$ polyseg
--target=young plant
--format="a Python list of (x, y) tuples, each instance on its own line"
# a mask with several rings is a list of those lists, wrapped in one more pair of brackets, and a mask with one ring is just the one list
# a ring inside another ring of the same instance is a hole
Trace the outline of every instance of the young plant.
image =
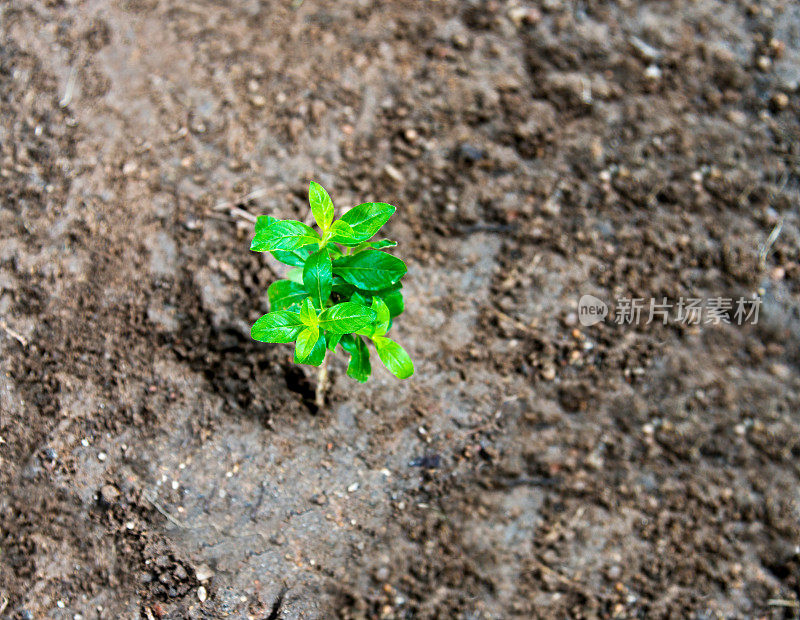
[(407, 270), (402, 260), (380, 250), (395, 246), (396, 242), (385, 239), (370, 241), (395, 211), (395, 207), (385, 203), (366, 203), (358, 205), (334, 221), (334, 204), (324, 188), (312, 180), (309, 191), (309, 203), (319, 231), (299, 221), (275, 219), (269, 216), (258, 216), (251, 251), (268, 251), (278, 260), (290, 266), (286, 278), (272, 283), (268, 288), (270, 312), (257, 320), (250, 331), (256, 341), (275, 343), (295, 343), (294, 362), (321, 367), (317, 390), (317, 404), (322, 405), (320, 391), (324, 390), (326, 354), (340, 346), (350, 357), (347, 376), (365, 383), (371, 375), (370, 356), (367, 341), (372, 342), (381, 361), (399, 379), (409, 378), (415, 372), (412, 360), (401, 346), (386, 336), (395, 318), (405, 310), (400, 281)]

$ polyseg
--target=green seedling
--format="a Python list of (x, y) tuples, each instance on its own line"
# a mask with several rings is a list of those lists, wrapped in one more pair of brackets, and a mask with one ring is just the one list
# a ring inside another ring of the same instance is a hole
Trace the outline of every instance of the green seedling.
[(278, 220), (269, 216), (258, 216), (251, 251), (269, 252), (279, 261), (291, 267), (284, 279), (273, 282), (267, 291), (271, 311), (259, 318), (251, 328), (251, 337), (258, 341), (272, 343), (295, 343), (294, 362), (320, 367), (317, 395), (318, 406), (326, 378), (326, 355), (340, 346), (350, 357), (346, 375), (365, 383), (371, 375), (370, 355), (367, 343), (371, 341), (382, 363), (399, 379), (409, 378), (415, 372), (412, 360), (401, 346), (386, 336), (395, 318), (403, 312), (404, 306), (400, 280), (408, 270), (402, 260), (381, 250), (395, 246), (396, 242), (385, 239), (373, 241), (373, 237), (395, 212), (395, 206), (374, 202), (359, 204), (334, 221), (334, 205), (326, 190), (316, 182), (311, 182), (309, 192), (310, 208), (319, 230), (295, 220)]

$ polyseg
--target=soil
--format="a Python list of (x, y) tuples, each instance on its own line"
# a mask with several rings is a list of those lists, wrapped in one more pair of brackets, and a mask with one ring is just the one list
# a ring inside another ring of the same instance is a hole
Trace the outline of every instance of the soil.
[[(200, 0), (40, 1), (0, 2), (0, 618), (795, 618), (800, 592), (800, 226), (798, 199), (800, 5), (789, 1), (581, 1), (337, 0), (209, 2)], [(402, 383), (380, 368), (366, 386), (347, 379), (341, 353), (332, 361), (328, 404), (316, 411), (312, 371), (292, 365), (290, 346), (255, 343), (248, 326), (267, 309), (265, 290), (281, 267), (248, 249), (254, 214), (304, 219), (309, 179), (325, 184), (339, 207), (375, 199), (399, 206), (386, 231), (407, 263), (406, 308), (393, 331), (415, 360), (417, 374)], [(758, 324), (617, 324), (612, 318), (620, 298), (751, 297), (763, 297)], [(611, 317), (589, 328), (578, 323), (577, 302), (586, 293), (611, 304)]]

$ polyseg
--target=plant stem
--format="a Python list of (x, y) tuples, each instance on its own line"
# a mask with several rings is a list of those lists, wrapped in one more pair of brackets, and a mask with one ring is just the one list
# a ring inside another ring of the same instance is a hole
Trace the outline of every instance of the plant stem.
[(323, 409), (325, 402), (325, 396), (328, 386), (328, 373), (327, 369), (328, 357), (327, 354), (319, 368), (315, 397), (315, 403), (318, 409)]

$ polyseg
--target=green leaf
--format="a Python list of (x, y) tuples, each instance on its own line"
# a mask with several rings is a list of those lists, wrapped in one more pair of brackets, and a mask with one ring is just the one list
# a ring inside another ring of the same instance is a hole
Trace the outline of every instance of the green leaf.
[(402, 293), (399, 289), (394, 291), (391, 291), (381, 297), (389, 309), (390, 317), (395, 318), (404, 312), (404, 302)]
[(289, 280), (277, 280), (269, 286), (267, 292), (270, 305), (270, 310), (286, 310), (301, 302), (308, 294), (303, 286)]
[(372, 298), (369, 292), (357, 290), (351, 293), (350, 301), (366, 306), (371, 306)]
[(267, 226), (258, 230), (251, 244), (251, 251), (257, 251), (294, 250), (319, 241), (320, 237), (313, 229), (301, 222), (290, 220), (278, 220)]
[(350, 302), (344, 302), (330, 307), (323, 311), (319, 318), (319, 327), (330, 332), (340, 334), (353, 333), (375, 320), (376, 314), (372, 309), (356, 303)]
[(270, 253), (279, 261), (285, 264), (292, 266), (302, 267), (309, 256), (317, 249), (318, 245), (316, 244), (307, 245), (291, 251), (277, 250)]
[(395, 211), (395, 207), (386, 203), (365, 203), (355, 207), (343, 215), (341, 219), (352, 227), (356, 237), (360, 241), (366, 241), (372, 237), (389, 219)]
[(406, 352), (400, 345), (393, 341), (382, 336), (376, 336), (372, 338), (379, 356), (384, 365), (396, 376), (401, 379), (409, 378), (414, 372), (413, 362)]
[(399, 281), (384, 288), (375, 290), (370, 290), (360, 289), (360, 292), (368, 296), (379, 296), (383, 298), (391, 292), (399, 290), (402, 288), (402, 284)]
[(341, 334), (335, 334), (329, 332), (325, 334), (326, 339), (327, 347), (330, 351), (335, 351), (336, 347), (343, 335)]
[(304, 325), (316, 328), (319, 323), (316, 311), (314, 308), (311, 298), (307, 297), (306, 296), (300, 309), (300, 316)]
[(294, 362), (315, 366), (319, 366), (325, 358), (326, 352), (326, 343), (325, 336), (320, 332), (317, 340), (307, 358), (300, 360), (297, 356), (297, 351), (295, 348), (295, 353)]
[[(371, 307), (376, 313), (376, 320), (355, 333), (369, 337), (378, 336), (383, 336), (389, 329), (391, 320), (388, 308), (381, 298), (376, 296), (371, 299)], [(355, 300), (357, 295), (360, 297), (359, 293), (355, 293), (352, 299)]]
[(402, 260), (391, 255), (373, 249), (369, 249), (359, 253), (337, 259), (333, 264), (333, 271), (347, 282), (359, 288), (369, 290), (378, 290), (386, 288), (397, 282), (408, 271)]
[(395, 247), (397, 244), (397, 242), (392, 240), (386, 239), (382, 239), (377, 241), (369, 241), (359, 244), (353, 252), (358, 252), (367, 249), (380, 249), (390, 247)]
[(325, 306), (331, 293), (333, 284), (332, 263), (327, 251), (323, 248), (310, 256), (305, 265), (303, 271), (303, 284), (310, 295), (316, 307), (321, 309)]
[(264, 230), (279, 220), (271, 216), (263, 215), (262, 216), (258, 216), (255, 225), (255, 234), (257, 235)]
[(318, 226), (323, 230), (327, 230), (330, 226), (334, 216), (334, 205), (327, 191), (318, 183), (311, 181), (309, 189), (309, 201), (314, 218)]
[(314, 348), (319, 337), (319, 329), (315, 326), (313, 327), (306, 327), (297, 337), (295, 352), (295, 358), (302, 361), (308, 357)]
[(376, 319), (373, 334), (375, 336), (383, 336), (388, 331), (391, 319), (389, 309), (385, 303), (381, 298), (376, 296), (372, 301), (372, 308), (376, 313)]
[(356, 234), (352, 227), (346, 222), (340, 219), (333, 223), (330, 229), (331, 241), (345, 246), (352, 247), (358, 246), (363, 241)]
[(251, 337), (257, 341), (275, 343), (286, 343), (294, 341), (297, 336), (305, 327), (299, 314), (285, 310), (279, 310), (264, 315), (257, 320), (251, 329)]
[(287, 279), (298, 284), (303, 285), (303, 271), (300, 267), (296, 267), (287, 271), (286, 276)]
[(332, 292), (341, 295), (348, 297), (352, 295), (356, 288), (351, 285), (345, 282), (340, 276), (334, 275), (333, 278), (333, 285)]
[(335, 259), (344, 256), (342, 250), (335, 245), (328, 243), (325, 247), (332, 259)]
[(365, 343), (361, 337), (350, 335), (343, 335), (341, 341), (342, 347), (351, 355), (346, 374), (350, 377), (360, 382), (365, 383), (369, 378), (371, 374), (371, 368), (369, 356), (369, 351)]

